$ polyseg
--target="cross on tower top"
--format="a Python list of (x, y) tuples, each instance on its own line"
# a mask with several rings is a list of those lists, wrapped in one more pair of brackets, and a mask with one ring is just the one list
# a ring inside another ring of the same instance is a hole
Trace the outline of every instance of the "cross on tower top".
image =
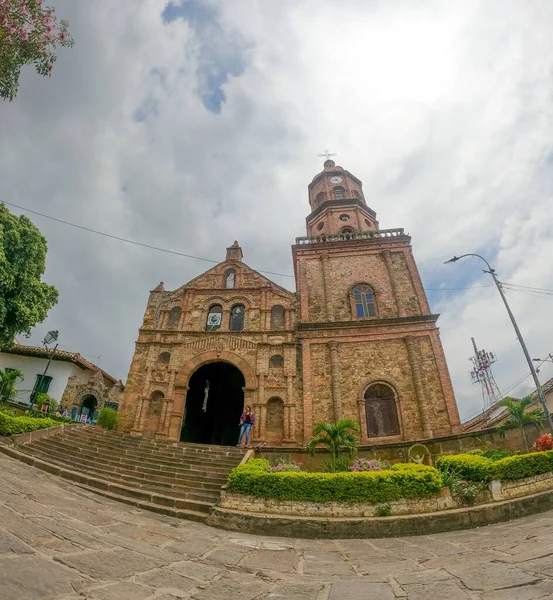
[(338, 155), (335, 153), (329, 153), (331, 152), (327, 149), (325, 149), (322, 154), (318, 154), (319, 157), (326, 157), (327, 160), (331, 159), (330, 158), (330, 157)]

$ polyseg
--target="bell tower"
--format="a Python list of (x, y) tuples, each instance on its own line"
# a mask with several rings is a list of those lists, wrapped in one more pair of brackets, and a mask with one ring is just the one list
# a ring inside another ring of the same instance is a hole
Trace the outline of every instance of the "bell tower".
[(410, 236), (401, 228), (381, 229), (373, 210), (367, 206), (361, 181), (341, 166), (337, 166), (326, 150), (323, 170), (307, 185), (311, 213), (306, 218), (307, 237), (298, 237), (292, 248), (298, 301), (298, 319), (297, 334), (302, 366), (304, 442), (310, 438), (314, 423), (320, 420), (335, 422), (343, 418), (356, 419), (361, 427), (361, 443), (369, 445), (421, 440), (459, 433), (461, 426), (453, 390), (436, 322), (439, 317), (431, 311), (413, 254)]
[(309, 201), (311, 212), (306, 219), (308, 236), (327, 235), (350, 233), (365, 231), (374, 231), (378, 229), (378, 223), (375, 212), (367, 206), (362, 188), (362, 182), (348, 171), (336, 165), (334, 161), (328, 158), (324, 163), (324, 169), (315, 176), (308, 187)]

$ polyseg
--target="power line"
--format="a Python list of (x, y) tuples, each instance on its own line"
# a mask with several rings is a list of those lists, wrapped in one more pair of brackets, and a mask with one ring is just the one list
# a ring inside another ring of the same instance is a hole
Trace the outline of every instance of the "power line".
[[(192, 259), (217, 264), (221, 262), (216, 260), (184, 253), (121, 237), (74, 223), (31, 209), (6, 201), (2, 201), (2, 203), (41, 217), (72, 227), (108, 238), (161, 252)], [(425, 288), (426, 291), (444, 292), (447, 291), (461, 291), (465, 290), (495, 287), (491, 284), (454, 288)], [(553, 295), (553, 290), (541, 288), (532, 288), (520, 285), (507, 283), (502, 284), (506, 286), (514, 286), (528, 289), (528, 294), (532, 289), (537, 293), (544, 293), (551, 292), (547, 295)], [(287, 274), (263, 270), (257, 270), (258, 272), (273, 275), (290, 278), (294, 278), (294, 275)], [(511, 289), (519, 292), (524, 293), (524, 290)]]
[[(99, 235), (127, 243), (170, 254), (193, 259), (216, 264), (219, 264), (221, 261), (205, 258), (183, 253), (128, 239), (73, 223), (23, 207), (7, 201), (3, 201), (3, 203), (50, 220)], [(295, 276), (269, 271), (263, 271), (259, 270), (258, 272), (285, 277), (293, 278)]]

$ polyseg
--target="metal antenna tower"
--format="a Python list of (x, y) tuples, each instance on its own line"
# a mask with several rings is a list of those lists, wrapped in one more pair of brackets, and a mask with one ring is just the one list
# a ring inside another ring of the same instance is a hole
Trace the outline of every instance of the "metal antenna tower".
[(475, 355), (469, 359), (473, 365), (473, 369), (470, 374), (473, 383), (480, 383), (482, 392), (484, 410), (485, 410), (503, 398), (492, 373), (491, 366), (497, 359), (496, 355), (483, 349), (479, 351), (476, 345), (475, 339), (471, 337)]

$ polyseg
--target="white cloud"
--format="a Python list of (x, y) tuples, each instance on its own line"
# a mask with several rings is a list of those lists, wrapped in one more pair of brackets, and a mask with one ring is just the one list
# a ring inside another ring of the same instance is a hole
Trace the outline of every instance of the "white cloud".
[[(106, 0), (91, 3), (56, 1), (58, 16), (69, 19), (77, 46), (61, 52), (52, 79), (43, 81), (28, 68), (17, 100), (0, 108), (0, 177), (3, 199), (97, 229), (183, 252), (222, 260), (225, 246), (239, 239), (247, 261), (256, 268), (292, 274), (289, 245), (302, 233), (308, 208), (306, 186), (321, 166), (316, 154), (327, 146), (339, 153), (339, 162), (362, 179), (369, 205), (377, 211), (382, 227), (402, 226), (412, 234), (414, 250), (427, 288), (490, 284), (474, 261), (444, 266), (442, 260), (464, 252), (484, 252), (504, 281), (553, 289), (551, 217), (553, 146), (552, 66), (553, 62), (553, 5), (546, 0), (531, 2), (385, 2), (308, 0), (258, 3), (253, 0), (212, 1), (223, 35), (240, 40), (244, 72), (223, 84), (226, 101), (219, 115), (207, 111), (197, 93), (203, 40), (181, 19), (163, 24), (164, 0), (125, 2), (116, 8)], [(148, 291), (161, 280), (174, 289), (210, 265), (138, 248), (88, 234), (36, 217), (35, 221), (49, 239), (48, 280), (60, 289), (60, 303), (36, 333), (36, 341), (50, 328), (59, 329), (62, 345), (92, 357), (102, 354), (101, 365), (125, 379)], [(480, 408), (479, 390), (469, 383), (471, 336), (482, 346), (498, 352), (496, 377), (503, 390), (528, 371), (496, 289), (483, 288), (448, 294), (429, 292), (433, 310), (443, 313), (439, 323), (462, 414), (466, 417)], [(553, 298), (508, 292), (531, 352), (543, 355), (552, 350), (553, 326), (548, 318)], [(293, 281), (275, 277), (276, 282), (291, 286)], [(141, 109), (144, 121), (134, 119)]]

